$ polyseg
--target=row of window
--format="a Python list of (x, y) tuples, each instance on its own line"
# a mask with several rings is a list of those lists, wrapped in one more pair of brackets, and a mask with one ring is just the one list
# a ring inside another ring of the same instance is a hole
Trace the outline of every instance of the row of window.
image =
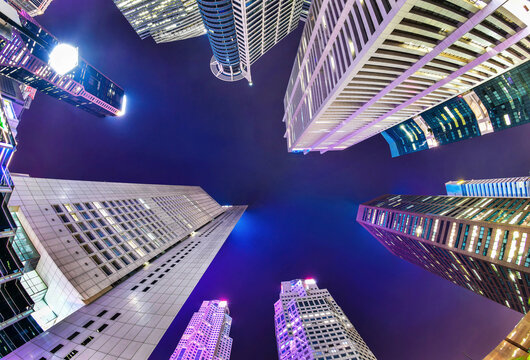
[[(79, 345), (86, 346), (95, 338), (93, 336), (89, 336), (83, 340)], [(74, 349), (63, 358), (66, 360), (68, 360), (75, 356), (79, 351)], [(59, 344), (49, 351), (50, 353), (54, 354), (64, 347), (64, 344)], [(75, 339), (80, 333), (79, 331), (75, 331), (66, 338), (71, 341)], [(99, 333), (109, 326), (106, 322), (94, 330)], [(96, 321), (90, 320), (82, 326), (87, 329)], [(108, 318), (113, 321), (117, 319), (122, 313), (115, 313), (112, 317)], [(104, 310), (98, 314), (97, 313), (97, 317), (102, 317), (109, 311)], [(38, 360), (46, 360), (46, 357), (42, 357)]]
[[(200, 244), (201, 241), (198, 241), (194, 246), (193, 242), (189, 243), (159, 267), (157, 268), (145, 278), (140, 281), (139, 284), (143, 284), (150, 280), (153, 276), (174, 259), (176, 258), (189, 247), (193, 245), (190, 249), (189, 249), (178, 259), (166, 269), (165, 268), (164, 273), (158, 275), (156, 279), (150, 281), (149, 285), (155, 285), (159, 280), (165, 276), (165, 273), (167, 273), (173, 268), (182, 260), (196, 247)], [(146, 292), (150, 290), (151, 286), (147, 286), (142, 289), (143, 292)], [(131, 288), (132, 291), (139, 289), (140, 285), (136, 285)]]

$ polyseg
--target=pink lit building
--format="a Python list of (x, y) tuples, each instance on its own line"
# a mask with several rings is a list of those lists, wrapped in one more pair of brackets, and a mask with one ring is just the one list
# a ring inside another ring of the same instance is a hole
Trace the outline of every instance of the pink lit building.
[(214, 300), (203, 302), (198, 312), (194, 314), (175, 350), (169, 360), (229, 360), (232, 344), (232, 339), (229, 335), (232, 320), (229, 314), (229, 310), (226, 301)]
[(281, 287), (280, 299), (275, 303), (275, 326), (279, 360), (323, 360), (340, 358), (347, 360), (375, 360), (376, 358), (331, 295), (327, 289), (319, 289), (314, 279), (296, 280), (282, 282)]

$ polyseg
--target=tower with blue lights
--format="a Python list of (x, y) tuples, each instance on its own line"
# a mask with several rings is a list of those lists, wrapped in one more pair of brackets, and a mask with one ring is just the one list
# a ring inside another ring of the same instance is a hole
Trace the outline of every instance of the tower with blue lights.
[(113, 0), (117, 7), (140, 37), (142, 40), (151, 36), (156, 43), (163, 43), (187, 39), (197, 37), (205, 34), (205, 29), (198, 8), (197, 1), (165, 0), (142, 0), (138, 1), (122, 0)]
[(200, 11), (213, 53), (210, 63), (210, 68), (213, 74), (220, 79), (226, 81), (236, 81), (242, 79), (244, 75), (241, 68), (237, 39), (233, 5), (231, 0), (217, 0), (213, 1), (197, 0)]
[(530, 122), (530, 95), (528, 91), (530, 84), (530, 61), (516, 67), (474, 88), (433, 107), (386, 130), (381, 133), (390, 146), (392, 157), (395, 157), (483, 135), (526, 124)]

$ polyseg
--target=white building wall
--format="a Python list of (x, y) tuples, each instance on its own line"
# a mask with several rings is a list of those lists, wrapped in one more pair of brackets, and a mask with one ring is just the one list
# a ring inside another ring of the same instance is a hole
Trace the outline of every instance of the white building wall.
[(246, 207), (240, 206), (229, 208), (215, 219), (202, 228), (173, 247), (90, 304), (83, 307), (59, 323), (4, 358), (6, 360), (36, 360), (43, 357), (49, 360), (59, 360), (75, 352), (75, 360), (121, 360), (125, 359), (140, 360), (147, 359), (216, 255), (243, 213)]

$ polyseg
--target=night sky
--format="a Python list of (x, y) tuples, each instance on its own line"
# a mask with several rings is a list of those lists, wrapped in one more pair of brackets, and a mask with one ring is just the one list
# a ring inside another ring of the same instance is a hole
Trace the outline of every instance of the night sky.
[(249, 208), (153, 353), (150, 359), (167, 359), (175, 347), (186, 325), (203, 300), (218, 298), (228, 299), (232, 316), (233, 360), (277, 360), (272, 304), (278, 299), (281, 281), (314, 276), (320, 288), (328, 288), (378, 359), (409, 360), (481, 359), (507, 335), (521, 315), (393, 256), (355, 222), (357, 205), (386, 193), (435, 195), (444, 193), (444, 182), (455, 179), (488, 178), (528, 175), (530, 168), (530, 125), (394, 159), (382, 137), (377, 136), (344, 151), (304, 155), (287, 153), (283, 122), (283, 98), (301, 32), (300, 28), (253, 65), (254, 87), (249, 87), (246, 81), (226, 83), (214, 78), (209, 69), (211, 51), (206, 37), (158, 45), (150, 39), (141, 41), (111, 0), (54, 0), (45, 15), (36, 19), (60, 39), (80, 47), (81, 56), (125, 89), (128, 96), (128, 113), (125, 117), (100, 119), (40, 93), (24, 116), (19, 128), (19, 146), (10, 170), (36, 177), (186, 185), (200, 185), (221, 204), (248, 204)]

